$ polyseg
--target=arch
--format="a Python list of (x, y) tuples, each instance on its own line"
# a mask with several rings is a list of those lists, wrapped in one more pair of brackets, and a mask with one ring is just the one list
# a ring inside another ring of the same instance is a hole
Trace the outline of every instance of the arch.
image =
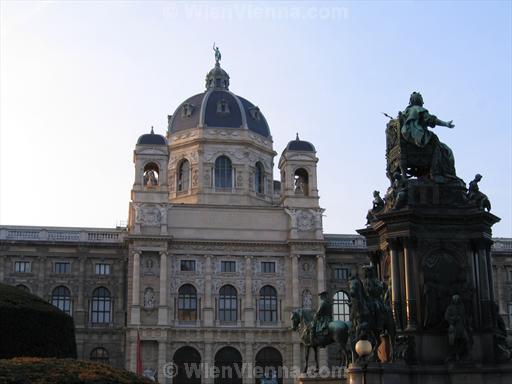
[(242, 356), (238, 350), (230, 346), (227, 346), (220, 349), (215, 355), (215, 366), (219, 373), (218, 377), (215, 377), (214, 384), (242, 384)]
[(184, 193), (188, 192), (190, 183), (190, 162), (186, 159), (182, 159), (179, 164), (178, 166), (177, 177), (177, 191), (183, 193)]
[(309, 175), (306, 169), (302, 168), (299, 168), (295, 170), (294, 175), (294, 190), (296, 194), (301, 194), (307, 196), (309, 195)]
[(154, 162), (149, 162), (144, 165), (143, 172), (143, 185), (149, 187), (153, 187), (159, 184), (159, 176), (160, 175), (159, 168), (158, 164)]
[(333, 320), (340, 320), (346, 322), (350, 320), (350, 299), (347, 293), (343, 291), (339, 291), (334, 294), (333, 299)]
[(72, 311), (71, 304), (72, 303), (70, 290), (66, 287), (61, 285), (57, 287), (52, 291), (51, 300), (52, 305), (53, 305), (69, 315), (71, 315)]
[(197, 293), (196, 289), (193, 285), (189, 284), (184, 284), (179, 288), (178, 293), (178, 319), (182, 321), (197, 321)]
[(275, 348), (271, 347), (264, 347), (256, 354), (255, 363), (255, 367), (260, 367), (255, 370), (256, 374), (256, 382), (257, 384), (261, 383), (264, 376), (268, 379), (275, 375), (277, 378), (279, 384), (282, 384), (282, 367), (283, 361), (281, 353)]
[(109, 354), (107, 350), (105, 348), (101, 347), (96, 347), (91, 351), (90, 356), (90, 360), (93, 361), (106, 364), (109, 364)]
[(233, 183), (233, 172), (232, 163), (230, 159), (224, 155), (220, 155), (215, 161), (214, 180), (215, 178), (215, 188), (220, 189), (232, 189)]
[(254, 182), (255, 188), (255, 192), (260, 194), (264, 194), (265, 188), (265, 171), (264, 167), (261, 162), (258, 161), (255, 165), (255, 178)]
[(275, 288), (269, 285), (266, 285), (260, 289), (259, 296), (259, 320), (262, 322), (277, 322), (277, 292)]
[(15, 288), (17, 288), (29, 293), (31, 292), (30, 289), (30, 288), (23, 284), (19, 284), (15, 286), (17, 287)]
[(201, 357), (199, 353), (195, 348), (189, 346), (185, 346), (177, 349), (173, 356), (173, 361), (175, 365), (176, 375), (173, 379), (173, 384), (201, 384)]
[(219, 293), (219, 320), (222, 322), (236, 322), (237, 320), (238, 307), (237, 302), (237, 292), (235, 288), (231, 285), (225, 285), (220, 288)]
[(94, 324), (107, 324), (111, 322), (112, 315), (112, 304), (110, 291), (104, 287), (97, 287), (93, 292), (91, 302), (91, 322)]

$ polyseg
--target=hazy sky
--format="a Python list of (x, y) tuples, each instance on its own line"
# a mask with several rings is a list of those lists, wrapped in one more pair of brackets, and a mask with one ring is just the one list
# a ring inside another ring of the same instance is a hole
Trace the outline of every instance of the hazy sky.
[(329, 233), (352, 233), (363, 226), (374, 188), (384, 193), (388, 185), (385, 175), (385, 118), (380, 112), (394, 114), (406, 107), (411, 91), (421, 91), (430, 112), (445, 120), (454, 119), (455, 129), (435, 128), (440, 138), (454, 150), (458, 175), (468, 183), (478, 171), (484, 176), (479, 188), (490, 197), (494, 213), (503, 219), (494, 228), (494, 235), (512, 237), (512, 2), (352, 2), (192, 3), (116, 1), (94, 2), (1, 2), (0, 35), (0, 224), (111, 227), (126, 220), (134, 171), (132, 160), (136, 139), (153, 125), (157, 133), (165, 134), (167, 118), (185, 98), (204, 90), (204, 76), (214, 63), (212, 47), (214, 40), (222, 51), (222, 66), (231, 75), (231, 90), (258, 105), (268, 120), (278, 154), (296, 134), (317, 146), (320, 202), (325, 211), (324, 229)]

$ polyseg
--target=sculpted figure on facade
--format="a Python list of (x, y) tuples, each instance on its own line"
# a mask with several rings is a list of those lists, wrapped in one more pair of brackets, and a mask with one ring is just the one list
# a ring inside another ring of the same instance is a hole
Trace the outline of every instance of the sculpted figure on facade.
[(147, 309), (151, 309), (155, 308), (155, 297), (154, 290), (151, 288), (146, 288), (144, 294), (144, 308)]
[(375, 221), (376, 220), (375, 215), (381, 212), (384, 208), (384, 201), (380, 196), (380, 192), (378, 191), (374, 191), (373, 194), (373, 202), (372, 207), (368, 212), (366, 218), (367, 220), (366, 225), (369, 225), (371, 221)]
[(467, 198), (469, 202), (475, 204), (479, 209), (484, 210), (491, 211), (491, 204), (487, 196), (479, 190), (478, 183), (482, 180), (482, 175), (476, 174), (474, 179), (469, 183)]
[(459, 295), (453, 295), (451, 303), (446, 310), (444, 317), (449, 326), (448, 329), (448, 342), (449, 350), (447, 359), (448, 361), (453, 360), (458, 361), (463, 359), (468, 356), (471, 346), (470, 329), (466, 317), (464, 306)]

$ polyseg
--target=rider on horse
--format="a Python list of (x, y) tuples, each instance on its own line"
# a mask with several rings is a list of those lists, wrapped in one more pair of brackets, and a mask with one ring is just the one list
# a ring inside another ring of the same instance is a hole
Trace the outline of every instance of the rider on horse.
[(319, 294), (320, 298), (320, 302), (319, 307), (315, 315), (312, 323), (311, 332), (311, 338), (316, 340), (318, 344), (322, 344), (327, 343), (328, 329), (329, 324), (333, 319), (333, 304), (327, 291), (324, 291)]

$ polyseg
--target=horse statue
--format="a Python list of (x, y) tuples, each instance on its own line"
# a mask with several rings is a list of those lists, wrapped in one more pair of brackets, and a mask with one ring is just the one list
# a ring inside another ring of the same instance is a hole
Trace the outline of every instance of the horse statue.
[(318, 353), (318, 347), (323, 348), (333, 343), (337, 344), (340, 350), (342, 357), (342, 366), (348, 366), (348, 356), (346, 348), (349, 335), (349, 331), (351, 327), (351, 323), (338, 320), (331, 321), (328, 325), (328, 332), (324, 337), (320, 339), (312, 336), (312, 329), (314, 316), (314, 312), (310, 309), (301, 308), (291, 312), (292, 330), (299, 332), (300, 339), (306, 348), (306, 363), (303, 372), (306, 373), (308, 368), (309, 354), (311, 348), (313, 348), (315, 354), (316, 372), (319, 372)]
[[(357, 340), (365, 339), (371, 342), (373, 347), (372, 354), (378, 362), (378, 357), (376, 353), (382, 341), (382, 336), (388, 337), (391, 345), (391, 354), (390, 359), (392, 359), (396, 335), (396, 328), (390, 307), (385, 302), (382, 297), (368, 294), (360, 278), (356, 276), (351, 278), (349, 285), (349, 292), (351, 299), (351, 318), (352, 326), (350, 334), (351, 338), (351, 350), (354, 357)], [(378, 284), (380, 281), (374, 278), (371, 281)]]

